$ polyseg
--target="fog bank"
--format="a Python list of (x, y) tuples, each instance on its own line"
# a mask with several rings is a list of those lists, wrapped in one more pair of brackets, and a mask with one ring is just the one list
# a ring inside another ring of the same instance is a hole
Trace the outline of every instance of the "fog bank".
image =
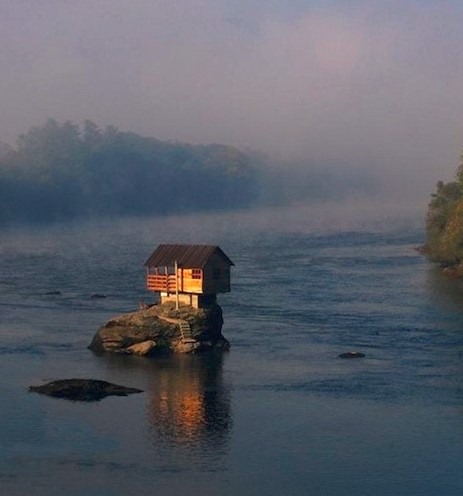
[(263, 151), (275, 158), (274, 163), (301, 164), (308, 169), (320, 164), (340, 164), (346, 171), (362, 169), (378, 178), (387, 192), (423, 200), (438, 179), (449, 179), (455, 170), (463, 140), (463, 63), (461, 54), (463, 7), (460, 1), (326, 1), (156, 0), (108, 0), (72, 2), (26, 0), (19, 2), (1, 2), (0, 13), (2, 20), (0, 60), (2, 72), (0, 83), (0, 140), (12, 142), (19, 133), (49, 117), (80, 122), (90, 118), (102, 126), (109, 124), (157, 138), (196, 143), (219, 143)]

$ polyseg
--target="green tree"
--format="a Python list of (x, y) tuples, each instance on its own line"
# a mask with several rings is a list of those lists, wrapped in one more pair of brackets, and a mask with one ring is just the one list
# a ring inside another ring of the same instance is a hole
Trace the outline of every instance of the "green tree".
[(431, 200), (429, 204), (426, 220), (426, 233), (427, 237), (425, 250), (429, 257), (444, 264), (455, 265), (463, 262), (463, 154), (462, 160), (456, 172), (456, 180), (446, 183), (439, 181), (436, 187), (436, 192), (431, 195)]
[(112, 125), (102, 129), (90, 120), (85, 121), (82, 128), (68, 121), (62, 124), (50, 118), (44, 125), (32, 127), (28, 132), (19, 136), (15, 147), (0, 146), (0, 222), (24, 220), (35, 221), (46, 221), (93, 215), (159, 214), (173, 212), (242, 207), (252, 201), (257, 177), (248, 157), (237, 149), (220, 145), (204, 145), (196, 146), (175, 142), (166, 142), (128, 132), (122, 132)]

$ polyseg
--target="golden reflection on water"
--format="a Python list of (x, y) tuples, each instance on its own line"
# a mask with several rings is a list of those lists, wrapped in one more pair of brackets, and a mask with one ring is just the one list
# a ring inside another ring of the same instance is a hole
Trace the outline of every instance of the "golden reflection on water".
[(147, 392), (149, 397), (147, 405), (147, 414), (154, 441), (164, 440), (177, 445), (207, 444), (222, 445), (226, 442), (231, 426), (230, 398), (228, 390), (224, 387), (222, 377), (222, 356), (201, 355), (203, 356), (186, 356), (174, 357), (159, 367), (153, 376)]

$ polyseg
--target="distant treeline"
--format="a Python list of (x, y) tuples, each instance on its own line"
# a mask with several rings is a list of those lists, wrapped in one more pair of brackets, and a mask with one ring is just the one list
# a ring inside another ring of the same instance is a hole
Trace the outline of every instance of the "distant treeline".
[(81, 126), (68, 122), (62, 124), (50, 118), (43, 126), (34, 127), (17, 139), (16, 146), (0, 145), (0, 223), (63, 220), (88, 216), (158, 214), (216, 209), (227, 209), (248, 206), (256, 199), (258, 188), (257, 173), (248, 155), (233, 147), (221, 145), (194, 145), (163, 141), (129, 132), (122, 132), (112, 125), (102, 129), (89, 120)]
[(444, 265), (455, 266), (463, 264), (463, 154), (461, 157), (461, 165), (458, 167), (454, 181), (446, 183), (439, 181), (435, 192), (429, 205), (426, 222), (426, 227), (427, 239), (425, 247), (426, 254), (433, 260), (439, 262)]

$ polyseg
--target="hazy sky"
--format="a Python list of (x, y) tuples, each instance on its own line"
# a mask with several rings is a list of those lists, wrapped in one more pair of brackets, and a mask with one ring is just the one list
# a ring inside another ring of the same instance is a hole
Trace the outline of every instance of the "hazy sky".
[(78, 122), (88, 118), (103, 126), (109, 124), (158, 138), (203, 143), (216, 142), (258, 149), (284, 157), (301, 159), (308, 164), (334, 162), (348, 167), (359, 164), (381, 172), (409, 188), (428, 189), (439, 179), (449, 178), (455, 170), (463, 140), (463, 2), (440, 0), (361, 1), (283, 0), (0, 0), (0, 139), (9, 142), (32, 125), (41, 124), (47, 117)]

